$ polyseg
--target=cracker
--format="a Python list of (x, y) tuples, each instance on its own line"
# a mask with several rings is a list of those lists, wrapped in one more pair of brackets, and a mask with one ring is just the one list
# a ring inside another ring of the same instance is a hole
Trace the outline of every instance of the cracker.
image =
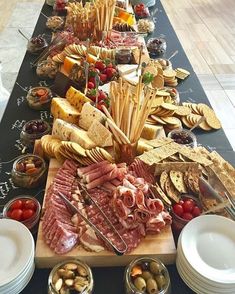
[(221, 124), (219, 120), (213, 112), (209, 113), (208, 112), (205, 116), (206, 118), (206, 122), (211, 128), (215, 129), (219, 129), (221, 128)]
[(182, 116), (186, 116), (190, 114), (191, 112), (190, 108), (189, 108), (185, 106), (178, 106), (176, 110), (175, 111), (175, 115)]
[(163, 171), (160, 176), (159, 183), (160, 181), (160, 185), (162, 189), (163, 191), (164, 189), (166, 180), (168, 177), (168, 176), (167, 172)]
[(181, 193), (187, 193), (187, 190), (185, 185), (183, 176), (184, 176), (183, 172), (179, 171), (171, 170), (169, 176), (170, 174), (170, 179), (176, 189)]
[(168, 176), (165, 182), (164, 188), (165, 192), (168, 196), (169, 197), (177, 203), (178, 203), (180, 199), (180, 195), (179, 191), (177, 191), (171, 181), (169, 176)]

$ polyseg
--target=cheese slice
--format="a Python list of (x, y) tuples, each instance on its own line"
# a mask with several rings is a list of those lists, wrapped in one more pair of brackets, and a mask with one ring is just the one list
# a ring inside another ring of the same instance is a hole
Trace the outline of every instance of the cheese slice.
[(80, 61), (67, 56), (66, 55), (64, 62), (63, 67), (66, 73), (69, 74), (70, 74), (71, 70), (74, 65), (75, 64), (79, 64), (80, 66), (81, 62)]
[(97, 120), (101, 122), (104, 118), (105, 120), (105, 115), (99, 110), (87, 102), (83, 105), (79, 121), (79, 126), (84, 129), (87, 130), (88, 130), (90, 126), (91, 126), (94, 120)]
[(144, 141), (143, 142), (141, 137), (138, 142), (137, 151), (137, 155), (140, 155), (147, 151), (151, 150), (152, 148), (153, 150), (153, 147), (149, 145)]
[(150, 140), (157, 138), (164, 138), (166, 137), (165, 132), (163, 127), (161, 126), (146, 124), (145, 124), (141, 134), (141, 137), (145, 139)]
[(59, 98), (55, 97), (57, 98), (53, 98), (51, 104), (51, 113), (55, 119), (58, 118), (63, 119), (63, 120), (71, 123), (78, 124), (80, 113), (77, 109), (73, 106), (64, 98)]
[(91, 102), (91, 100), (87, 97), (83, 93), (71, 86), (66, 93), (66, 98), (72, 106), (74, 106), (80, 113), (85, 102)]
[(88, 136), (100, 147), (107, 147), (112, 146), (112, 133), (102, 124), (97, 120), (94, 120), (91, 126), (89, 127), (88, 132)]
[(92, 149), (92, 148), (96, 147), (96, 145), (91, 139), (88, 135), (86, 131), (79, 128), (75, 125), (67, 122), (60, 119), (56, 119), (54, 122), (52, 131), (52, 135), (59, 139), (63, 141), (69, 141), (77, 143), (83, 147), (85, 149)]

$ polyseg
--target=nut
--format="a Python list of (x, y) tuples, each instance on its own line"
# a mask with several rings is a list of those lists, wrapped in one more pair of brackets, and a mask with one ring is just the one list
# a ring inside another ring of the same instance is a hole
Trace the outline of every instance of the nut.
[(80, 265), (78, 265), (77, 268), (77, 270), (80, 276), (84, 277), (88, 275), (88, 274), (85, 268)]
[(55, 284), (58, 280), (60, 277), (58, 273), (58, 271), (56, 271), (53, 276), (52, 279), (52, 283)]
[(65, 265), (64, 268), (66, 270), (76, 270), (77, 268), (77, 264), (73, 263), (69, 263)]
[(62, 278), (59, 278), (55, 284), (55, 288), (58, 292), (60, 290), (63, 284), (63, 282)]
[(74, 280), (72, 279), (66, 279), (65, 282), (65, 284), (69, 287), (73, 286), (74, 282)]
[(83, 292), (83, 291), (86, 287), (87, 286), (83, 286), (79, 284), (75, 284), (74, 287), (75, 290), (79, 292)]

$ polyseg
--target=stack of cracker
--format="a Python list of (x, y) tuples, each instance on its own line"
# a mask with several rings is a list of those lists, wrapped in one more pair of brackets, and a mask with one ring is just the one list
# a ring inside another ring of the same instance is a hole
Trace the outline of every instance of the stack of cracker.
[(202, 129), (206, 131), (209, 131), (213, 129), (219, 129), (221, 128), (221, 124), (215, 113), (208, 105), (201, 103), (198, 104), (194, 103), (183, 103), (183, 106), (187, 107), (190, 109), (190, 113), (185, 116), (181, 116), (181, 119), (183, 123), (186, 127), (190, 128), (198, 122), (201, 118), (203, 116), (205, 117), (205, 121), (204, 121), (198, 126)]
[(181, 68), (177, 68), (176, 70), (175, 68), (176, 73), (176, 77), (179, 79), (183, 80), (187, 78), (190, 74), (190, 72), (186, 70)]
[(174, 87), (178, 85), (178, 82), (176, 76), (176, 71), (172, 69), (167, 69), (163, 71), (164, 83), (165, 86)]
[(107, 160), (110, 162), (114, 161), (112, 157), (105, 149), (97, 147), (93, 148), (94, 149), (87, 150), (82, 147), (78, 144), (73, 142), (63, 141), (56, 138), (51, 135), (46, 135), (41, 138), (41, 144), (44, 154), (48, 158), (55, 158), (61, 163), (65, 161), (65, 159), (71, 159), (83, 165), (87, 165)]

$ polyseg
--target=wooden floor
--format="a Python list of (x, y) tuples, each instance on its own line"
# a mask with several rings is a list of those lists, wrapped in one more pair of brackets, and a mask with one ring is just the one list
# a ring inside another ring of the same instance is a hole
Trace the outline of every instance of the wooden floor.
[[(234, 149), (235, 149), (235, 0), (179, 0), (175, 1), (171, 0), (161, 0), (162, 3), (186, 53), (206, 92), (211, 103), (218, 115)], [(1, 14), (0, 23), (0, 33), (6, 31), (8, 20), (13, 17), (22, 17), (22, 15), (15, 15), (14, 13), (17, 3), (27, 3), (27, 7), (35, 3), (39, 4), (43, 4), (45, 0), (24, 0), (20, 1), (14, 0), (6, 1), (0, 0), (0, 10), (5, 12)], [(4, 47), (0, 40), (0, 51)]]

